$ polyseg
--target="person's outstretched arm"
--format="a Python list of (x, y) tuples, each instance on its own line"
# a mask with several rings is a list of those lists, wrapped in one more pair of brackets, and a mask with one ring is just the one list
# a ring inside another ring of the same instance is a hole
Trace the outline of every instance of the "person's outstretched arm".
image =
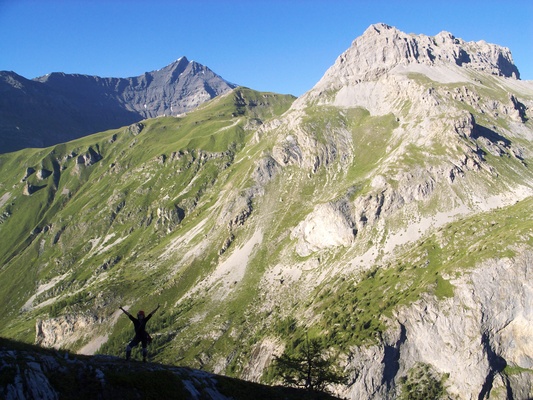
[(159, 309), (160, 305), (158, 303), (158, 307), (157, 305), (156, 309), (153, 310), (149, 315), (151, 316)]
[(122, 313), (125, 313), (128, 317), (132, 318), (132, 315), (121, 306), (118, 308), (124, 312)]

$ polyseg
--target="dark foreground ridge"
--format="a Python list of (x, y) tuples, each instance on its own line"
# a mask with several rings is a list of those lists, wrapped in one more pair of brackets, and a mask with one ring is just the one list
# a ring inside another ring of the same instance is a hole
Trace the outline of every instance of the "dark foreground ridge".
[(226, 377), (184, 367), (171, 366), (148, 362), (128, 361), (112, 356), (86, 356), (74, 354), (61, 350), (47, 349), (6, 339), (0, 337), (0, 398), (5, 399), (179, 399), (223, 400), (228, 399), (288, 399), (309, 399), (332, 400), (337, 398), (326, 394), (309, 393), (300, 389), (268, 386)]

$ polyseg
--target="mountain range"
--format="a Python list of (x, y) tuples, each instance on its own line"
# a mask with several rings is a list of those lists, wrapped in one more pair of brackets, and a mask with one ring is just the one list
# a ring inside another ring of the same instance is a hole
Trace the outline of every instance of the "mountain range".
[(45, 147), (69, 141), (90, 134), (131, 124), (146, 118), (168, 115), (176, 115), (188, 112), (202, 103), (231, 90), (236, 86), (227, 82), (208, 68), (194, 61), (190, 61), (184, 56), (162, 69), (131, 78), (106, 78), (76, 74), (54, 73), (30, 80), (10, 71), (0, 71), (0, 153), (10, 152), (29, 147)]
[(236, 87), (184, 114), (151, 118), (43, 149), (28, 149), (0, 155), (0, 296), (5, 316), (0, 322), (0, 336), (83, 354), (103, 354), (121, 357), (132, 333), (131, 322), (118, 310), (120, 305), (132, 310), (162, 308), (149, 322), (151, 362), (188, 367), (267, 384), (280, 384), (283, 380), (273, 367), (278, 356), (294, 356), (311, 340), (323, 347), (323, 355), (343, 371), (344, 381), (326, 387), (338, 397), (354, 399), (440, 398), (461, 399), (529, 399), (533, 393), (532, 307), (533, 213), (533, 82), (520, 80), (509, 49), (484, 42), (466, 42), (445, 31), (435, 36), (407, 34), (383, 23), (370, 26), (334, 63), (312, 89), (299, 98)]

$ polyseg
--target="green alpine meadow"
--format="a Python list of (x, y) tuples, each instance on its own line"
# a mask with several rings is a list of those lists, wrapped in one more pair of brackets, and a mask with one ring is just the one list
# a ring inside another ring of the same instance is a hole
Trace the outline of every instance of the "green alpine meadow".
[[(118, 308), (149, 312), (160, 305), (145, 327), (153, 339), (148, 348), (149, 362), (188, 368), (264, 384), (292, 386), (352, 399), (472, 398), (525, 399), (533, 396), (533, 344), (531, 337), (533, 293), (533, 82), (520, 80), (508, 49), (496, 45), (465, 42), (446, 32), (433, 36), (406, 34), (384, 24), (375, 24), (352, 43), (312, 89), (299, 98), (237, 87), (177, 116), (159, 116), (43, 149), (26, 149), (0, 155), (0, 299), (5, 313), (0, 325), (1, 338), (97, 357), (125, 357), (125, 347), (133, 337), (132, 322)], [(132, 359), (141, 361), (141, 348), (133, 348)]]

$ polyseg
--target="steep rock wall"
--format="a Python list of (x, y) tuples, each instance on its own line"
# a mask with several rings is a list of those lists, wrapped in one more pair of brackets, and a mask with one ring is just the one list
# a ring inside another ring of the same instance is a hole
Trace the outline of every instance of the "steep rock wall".
[[(382, 345), (358, 349), (352, 354), (350, 364), (354, 381), (350, 389), (343, 393), (353, 399), (368, 398), (378, 399), (385, 398), (394, 399), (401, 389), (400, 378), (421, 362), (431, 365), (440, 377), (449, 376), (445, 381), (447, 393), (462, 399), (479, 399), (488, 397), (498, 399), (517, 398), (524, 399), (529, 398), (533, 392), (533, 343), (531, 327), (533, 319), (533, 253), (526, 251), (513, 258), (487, 261), (474, 270), (451, 281), (454, 286), (454, 296), (445, 300), (427, 296), (408, 307), (398, 310), (391, 321), (394, 327), (386, 333)], [(507, 367), (516, 371), (507, 373)]]

